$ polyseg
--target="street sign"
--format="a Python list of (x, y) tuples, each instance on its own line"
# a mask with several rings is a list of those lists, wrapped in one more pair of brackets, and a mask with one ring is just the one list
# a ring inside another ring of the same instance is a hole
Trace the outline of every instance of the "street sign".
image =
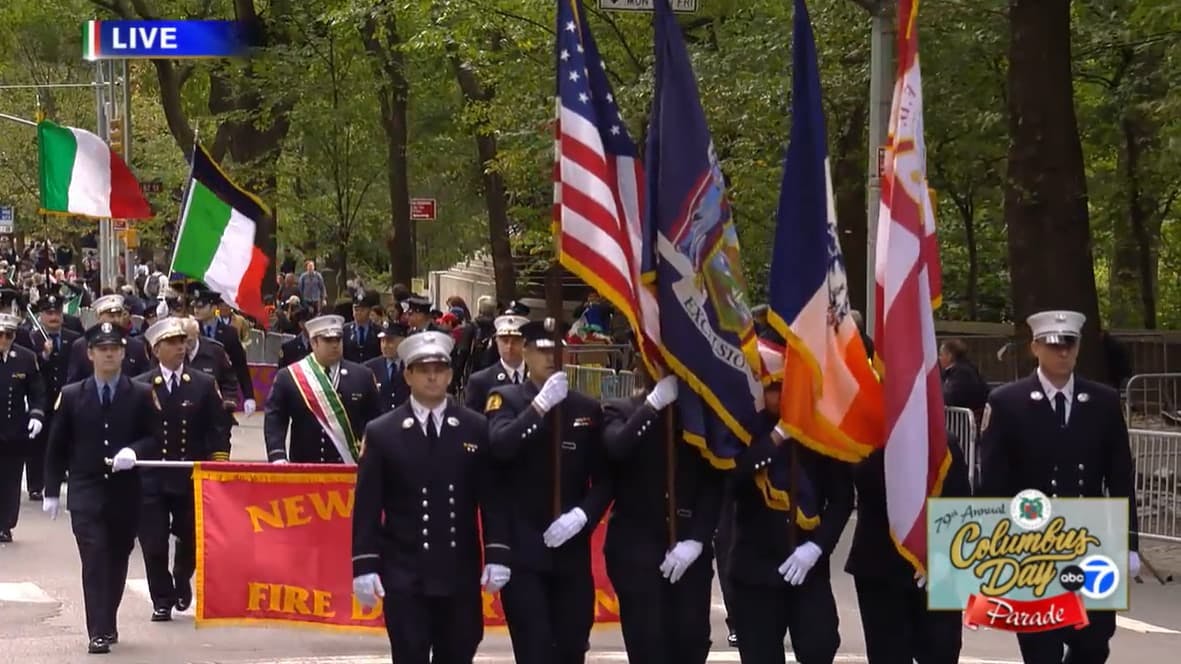
[(14, 223), (15, 217), (14, 208), (11, 206), (0, 206), (0, 233), (9, 234), (14, 233)]
[(410, 202), (410, 219), (413, 221), (434, 221), (437, 217), (437, 203), (436, 199), (430, 198), (412, 198)]
[[(603, 10), (616, 11), (635, 11), (654, 12), (654, 0), (598, 0), (599, 8)], [(698, 9), (698, 0), (670, 0), (670, 4), (674, 12), (685, 13), (696, 13)]]
[(119, 232), (126, 231), (128, 227), (128, 220), (116, 219), (112, 221), (112, 226), (113, 230)]
[(160, 180), (154, 180), (140, 183), (141, 192), (145, 194), (159, 194), (163, 192), (163, 182)]

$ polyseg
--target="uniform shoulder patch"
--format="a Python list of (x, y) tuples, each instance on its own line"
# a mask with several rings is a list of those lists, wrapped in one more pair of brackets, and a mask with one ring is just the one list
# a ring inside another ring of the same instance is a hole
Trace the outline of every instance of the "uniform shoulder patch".
[(980, 431), (982, 435), (989, 425), (992, 412), (991, 404), (986, 404), (981, 419), (980, 427)]
[(485, 407), (485, 413), (496, 411), (503, 405), (503, 397), (498, 393), (493, 392), (487, 399)]

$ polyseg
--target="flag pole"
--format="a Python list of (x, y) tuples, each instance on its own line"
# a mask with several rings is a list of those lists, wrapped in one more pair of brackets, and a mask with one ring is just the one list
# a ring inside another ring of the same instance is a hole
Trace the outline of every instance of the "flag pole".
[[(199, 142), (199, 124), (194, 123), (193, 132), (193, 145), (190, 160), (190, 168), (188, 177), (185, 183), (174, 236), (173, 247), (173, 253), (168, 270), (170, 278), (170, 282), (179, 248), (184, 225), (186, 218), (185, 214), (190, 198), (198, 150), (200, 149)], [(190, 282), (189, 275), (184, 275), (182, 290), (178, 295), (180, 302), (181, 310), (191, 315), (188, 298), (188, 289)]]
[(0, 113), (0, 119), (3, 119), (29, 126), (35, 127), (37, 126), (37, 122), (29, 120), (8, 114), (4, 113)]
[(666, 488), (668, 520), (669, 525), (668, 529), (669, 545), (670, 549), (678, 542), (677, 527), (677, 512), (676, 479), (677, 475), (676, 458), (675, 403), (665, 407), (666, 483)]
[(800, 474), (799, 444), (794, 438), (788, 437), (784, 440), (789, 447), (789, 461), (790, 465), (789, 476), (788, 498), (789, 502), (788, 509), (788, 537), (789, 551), (794, 552), (798, 545), (799, 535), (797, 527), (796, 515), (799, 509), (798, 502), (798, 489)]

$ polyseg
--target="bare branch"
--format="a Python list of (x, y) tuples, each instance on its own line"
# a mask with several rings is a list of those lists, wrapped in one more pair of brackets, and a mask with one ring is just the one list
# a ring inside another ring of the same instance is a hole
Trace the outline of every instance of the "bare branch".
[(620, 44), (628, 56), (637, 74), (641, 74), (645, 69), (635, 52), (627, 41), (621, 29), (615, 19), (609, 14), (596, 9), (592, 7), (588, 10), (598, 17), (608, 25), (616, 36)]

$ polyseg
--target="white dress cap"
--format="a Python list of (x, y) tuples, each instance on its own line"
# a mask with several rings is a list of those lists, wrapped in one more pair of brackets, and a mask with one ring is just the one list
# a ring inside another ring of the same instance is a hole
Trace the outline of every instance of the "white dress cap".
[(450, 363), (454, 341), (449, 334), (436, 331), (425, 331), (408, 336), (398, 347), (398, 354), (404, 365), (408, 367), (418, 363), (433, 362)]
[(1081, 335), (1081, 330), (1086, 320), (1085, 314), (1066, 310), (1051, 310), (1036, 313), (1028, 317), (1026, 321), (1031, 330), (1033, 339), (1048, 344), (1056, 344), (1063, 343), (1066, 339), (1077, 340)]
[(124, 296), (116, 294), (111, 294), (99, 298), (93, 302), (92, 307), (97, 314), (124, 310), (125, 306)]
[(498, 317), (493, 321), (497, 336), (521, 336), (520, 327), (529, 322), (527, 318), (517, 315), (503, 315)]
[(305, 323), (305, 328), (310, 339), (318, 337), (325, 337), (330, 338), (343, 336), (344, 317), (337, 315), (324, 315), (311, 319)]
[(10, 314), (0, 314), (0, 330), (9, 331), (16, 331), (19, 327), (22, 321), (20, 317)]
[(150, 347), (154, 347), (158, 342), (169, 338), (186, 336), (186, 332), (182, 323), (179, 319), (172, 317), (167, 317), (157, 321), (144, 332), (144, 336)]

